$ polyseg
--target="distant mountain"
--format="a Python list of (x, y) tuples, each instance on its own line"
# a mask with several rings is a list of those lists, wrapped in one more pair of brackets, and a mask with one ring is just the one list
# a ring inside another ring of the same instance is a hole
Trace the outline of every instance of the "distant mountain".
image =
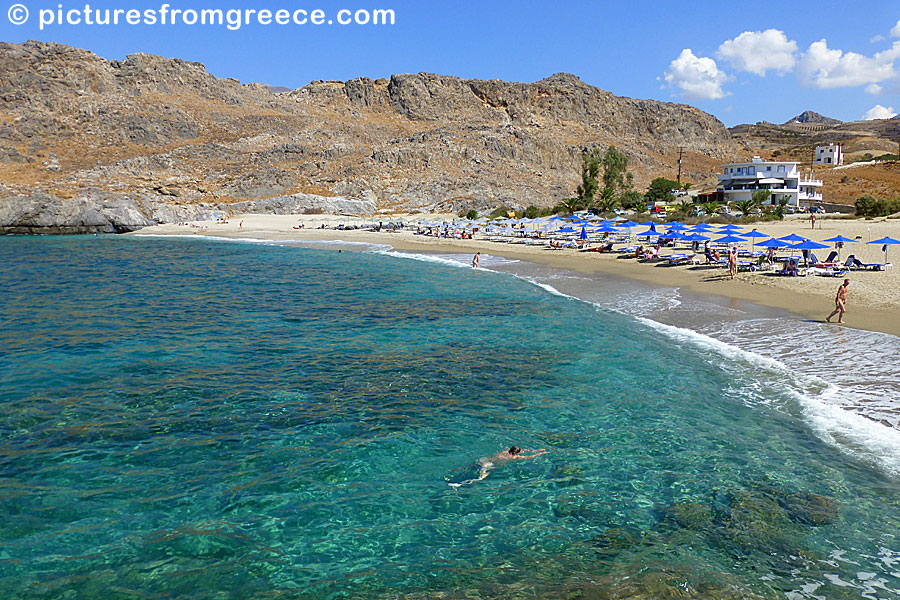
[(801, 123), (805, 124), (808, 123), (830, 125), (838, 125), (842, 124), (842, 121), (821, 115), (822, 114), (807, 110), (785, 123), (785, 125), (796, 123)]

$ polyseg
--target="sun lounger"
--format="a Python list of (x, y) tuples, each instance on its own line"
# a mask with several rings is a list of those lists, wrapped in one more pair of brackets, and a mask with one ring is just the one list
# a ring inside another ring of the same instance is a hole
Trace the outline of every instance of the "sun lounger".
[(823, 267), (816, 266), (806, 269), (805, 273), (810, 275), (832, 277), (846, 276), (850, 272), (848, 268), (842, 266), (830, 267)]
[(671, 266), (685, 264), (696, 264), (695, 259), (696, 255), (692, 253), (691, 254), (683, 253), (679, 253), (677, 254), (673, 254), (661, 256), (659, 258), (667, 262)]
[(863, 263), (854, 255), (849, 255), (844, 265), (851, 270), (870, 270), (879, 271), (884, 269), (885, 265), (880, 263)]
[(611, 252), (613, 247), (613, 243), (609, 242), (598, 246), (593, 246), (584, 248), (579, 251), (583, 252)]

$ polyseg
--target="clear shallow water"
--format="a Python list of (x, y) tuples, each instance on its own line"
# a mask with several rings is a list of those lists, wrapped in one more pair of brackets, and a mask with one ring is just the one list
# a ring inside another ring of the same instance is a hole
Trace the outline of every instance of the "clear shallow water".
[[(573, 279), (553, 287), (582, 286), (612, 303), (608, 309), (557, 295), (513, 276), (377, 254), (190, 240), (91, 238), (0, 238), (0, 589), (6, 597), (424, 597), (649, 597), (900, 598), (900, 481), (890, 469), (892, 437), (882, 437), (879, 456), (849, 429), (831, 432), (812, 409), (836, 384), (803, 379), (774, 358), (741, 349), (748, 336), (726, 325), (747, 320), (712, 318), (705, 337), (610, 310), (629, 301)], [(486, 480), (455, 490), (446, 484), (476, 474), (475, 461), (512, 444), (550, 449), (548, 456), (496, 468)], [(678, 305), (647, 302), (647, 311), (676, 310)], [(860, 394), (888, 402), (871, 386)], [(565, 275), (530, 272), (535, 280)]]

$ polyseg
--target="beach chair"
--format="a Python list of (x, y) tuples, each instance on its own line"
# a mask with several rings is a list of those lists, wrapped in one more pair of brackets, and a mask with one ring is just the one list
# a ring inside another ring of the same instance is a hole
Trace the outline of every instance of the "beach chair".
[(851, 270), (868, 270), (879, 271), (884, 269), (884, 265), (880, 263), (863, 263), (854, 255), (849, 255), (844, 266)]
[(805, 276), (807, 271), (808, 270), (800, 271), (799, 268), (799, 257), (789, 257), (784, 260), (782, 269), (772, 272), (776, 275), (783, 276)]
[(850, 271), (846, 266), (837, 266), (825, 267), (815, 266), (806, 269), (805, 273), (811, 275), (829, 277), (836, 277), (848, 275)]
[(695, 259), (696, 254), (681, 253), (659, 256), (660, 260), (666, 261), (669, 266), (688, 264), (693, 264)]

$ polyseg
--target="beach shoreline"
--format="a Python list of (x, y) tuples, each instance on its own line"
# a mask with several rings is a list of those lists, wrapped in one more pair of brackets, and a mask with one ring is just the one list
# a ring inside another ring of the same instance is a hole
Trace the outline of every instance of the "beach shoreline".
[[(128, 235), (157, 235), (210, 236), (234, 239), (252, 239), (279, 242), (319, 242), (338, 241), (389, 246), (400, 252), (484, 254), (539, 264), (587, 275), (604, 274), (639, 281), (652, 286), (684, 289), (692, 293), (725, 298), (735, 309), (746, 303), (784, 310), (803, 319), (822, 322), (834, 307), (834, 295), (843, 278), (830, 277), (782, 277), (761, 273), (739, 273), (735, 280), (730, 280), (726, 269), (697, 266), (665, 266), (661, 263), (643, 264), (633, 259), (621, 259), (614, 253), (579, 252), (571, 249), (551, 250), (541, 246), (509, 244), (478, 239), (440, 238), (414, 234), (409, 230), (393, 233), (368, 231), (361, 229), (318, 229), (324, 223), (332, 227), (352, 221), (339, 217), (315, 215), (247, 215), (235, 215), (225, 223), (166, 224), (146, 228)], [(900, 270), (889, 268), (883, 271), (855, 271), (850, 274), (851, 283), (845, 326), (900, 336)], [(859, 236), (861, 242), (886, 236), (900, 237), (900, 221), (858, 221), (819, 219), (815, 230), (811, 230), (808, 222), (800, 220), (756, 224), (761, 232), (778, 237), (794, 233), (818, 242), (839, 234), (849, 237)], [(883, 262), (884, 256), (879, 245), (847, 244), (842, 255), (855, 254), (864, 262)], [(424, 215), (403, 216), (406, 223), (430, 219)]]

